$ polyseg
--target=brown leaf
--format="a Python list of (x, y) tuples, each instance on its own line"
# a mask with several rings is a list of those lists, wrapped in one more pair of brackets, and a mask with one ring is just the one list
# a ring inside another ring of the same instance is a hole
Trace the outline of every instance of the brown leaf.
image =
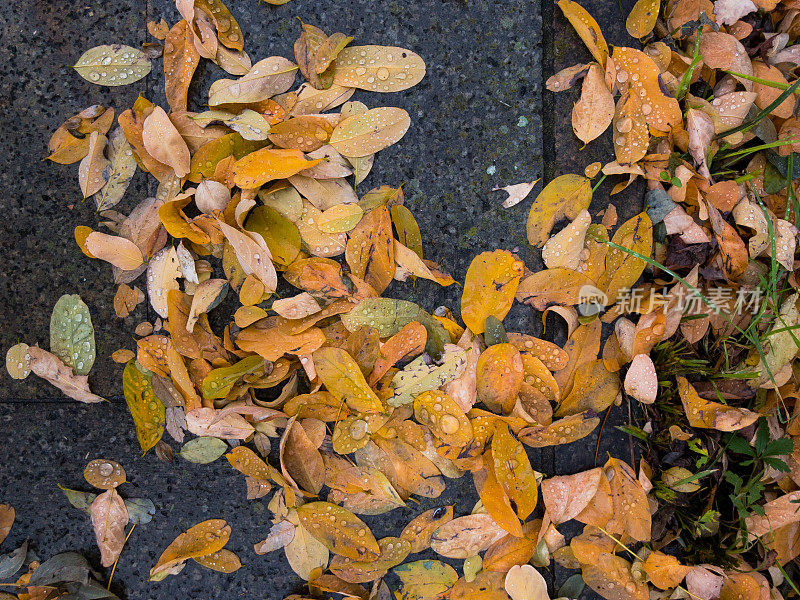
[(101, 552), (101, 561), (103, 566), (108, 567), (114, 564), (121, 553), (125, 540), (125, 527), (128, 523), (129, 517), (125, 503), (115, 489), (109, 489), (95, 498), (89, 509), (98, 546)]
[(30, 357), (30, 368), (33, 373), (49, 382), (71, 398), (86, 403), (95, 403), (106, 400), (90, 392), (88, 385), (88, 377), (84, 375), (75, 375), (71, 368), (67, 366), (54, 355), (35, 346), (31, 346), (28, 350)]

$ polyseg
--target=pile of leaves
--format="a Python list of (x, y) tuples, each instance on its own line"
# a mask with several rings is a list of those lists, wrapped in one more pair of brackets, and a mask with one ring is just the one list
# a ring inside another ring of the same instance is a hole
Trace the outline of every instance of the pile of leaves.
[[(113, 357), (124, 364), (123, 389), (142, 450), (173, 459), (165, 433), (180, 445), (183, 459), (206, 464), (223, 456), (245, 477), (248, 499), (268, 497), (274, 525), (254, 547), (255, 554), (281, 551), (314, 597), (390, 598), (390, 580), (399, 599), (550, 599), (540, 568), (554, 563), (578, 571), (557, 594), (574, 598), (587, 586), (608, 600), (662, 598), (779, 598), (799, 591), (794, 582), (800, 543), (800, 457), (794, 449), (798, 391), (798, 283), (793, 271), (800, 213), (795, 187), (795, 150), (800, 150), (796, 100), (800, 9), (796, 0), (638, 0), (626, 24), (645, 46), (609, 49), (595, 20), (575, 1), (557, 2), (595, 61), (566, 68), (547, 81), (551, 92), (582, 85), (572, 116), (575, 134), (587, 144), (611, 128), (616, 156), (553, 180), (533, 199), (526, 226), (529, 243), (541, 248), (545, 269), (533, 273), (509, 250), (486, 251), (473, 259), (464, 280), (459, 319), (444, 306), (432, 311), (409, 301), (380, 297), (392, 281), (420, 278), (446, 286), (455, 280), (424, 256), (421, 233), (400, 189), (383, 186), (357, 195), (378, 151), (400, 140), (412, 122), (401, 108), (369, 108), (352, 97), (356, 89), (390, 93), (414, 86), (426, 73), (422, 58), (404, 48), (351, 45), (352, 38), (302, 23), (293, 58), (269, 57), (252, 64), (234, 17), (218, 0), (177, 0), (180, 22), (148, 24), (157, 42), (144, 47), (102, 46), (87, 51), (75, 66), (80, 75), (99, 85), (121, 85), (145, 76), (163, 50), (167, 110), (142, 97), (116, 118), (114, 109), (92, 106), (70, 118), (53, 134), (48, 158), (62, 164), (79, 162), (79, 184), (85, 198), (93, 198), (108, 233), (79, 225), (74, 237), (86, 256), (110, 262), (118, 289), (113, 305), (121, 318), (146, 298), (135, 281), (146, 272), (146, 296), (158, 319), (137, 326), (137, 350), (119, 349)], [(50, 353), (22, 344), (10, 349), (6, 364), (15, 378), (35, 372), (80, 401), (96, 402), (85, 377), (94, 359), (94, 335), (86, 306), (75, 296), (64, 296), (54, 310)], [(640, 458), (610, 458), (586, 472), (550, 477), (535, 470), (525, 449), (575, 443), (602, 427), (610, 409), (627, 401), (631, 421), (621, 429), (640, 441)], [(149, 575), (153, 581), (179, 573), (190, 560), (209, 568), (232, 573), (242, 562), (225, 547), (232, 529), (219, 518), (190, 527), (166, 548)], [(359, 515), (379, 515), (405, 506), (416, 497), (438, 498), (450, 479), (470, 475), (480, 500), (474, 507), (441, 506), (418, 515), (394, 536), (377, 539)], [(105, 566), (118, 559), (131, 510), (114, 489), (125, 477), (96, 498), (65, 490), (74, 504), (109, 518), (97, 535)], [(640, 177), (647, 181), (647, 210), (618, 225), (614, 204), (604, 205), (599, 221), (589, 212), (598, 175), (622, 178), (611, 197)], [(502, 326), (514, 300), (563, 318), (569, 336), (563, 347)], [(202, 57), (232, 74), (211, 84), (206, 112), (188, 111), (187, 89)], [(138, 168), (158, 179), (158, 191), (125, 215), (114, 210)], [(534, 183), (506, 187), (508, 207), (525, 199)], [(230, 293), (237, 296), (233, 315), (207, 317)], [(566, 540), (564, 523), (583, 523), (583, 532)], [(307, 82), (292, 90), (298, 70)]]

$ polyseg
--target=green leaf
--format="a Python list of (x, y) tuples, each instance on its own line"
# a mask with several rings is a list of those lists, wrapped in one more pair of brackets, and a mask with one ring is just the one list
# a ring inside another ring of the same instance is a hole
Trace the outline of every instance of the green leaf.
[(779, 471), (784, 472), (789, 472), (792, 470), (790, 468), (784, 461), (777, 458), (765, 457), (762, 461), (767, 465)]
[(744, 454), (749, 456), (753, 456), (755, 455), (754, 451), (748, 442), (740, 436), (736, 435), (731, 435), (728, 440), (727, 445), (728, 449), (739, 454)]
[(191, 440), (184, 444), (180, 451), (180, 455), (186, 460), (193, 463), (202, 464), (207, 464), (213, 462), (222, 456), (228, 450), (228, 446), (223, 440), (213, 437), (199, 437)]
[(764, 451), (764, 456), (780, 456), (792, 453), (794, 448), (794, 441), (790, 438), (780, 438), (770, 442)]
[(231, 366), (214, 369), (207, 374), (202, 383), (201, 390), (204, 398), (208, 400), (223, 398), (228, 394), (236, 383), (243, 377), (265, 366), (265, 361), (261, 356), (255, 355), (241, 360)]
[(138, 525), (145, 524), (151, 521), (153, 516), (155, 513), (155, 506), (151, 500), (144, 498), (130, 498), (128, 499), (124, 499), (124, 503), (128, 512), (130, 522)]
[(143, 51), (126, 45), (115, 44), (97, 46), (85, 52), (74, 66), (79, 75), (91, 83), (108, 86), (118, 86), (133, 83), (145, 77), (150, 71), (152, 66), (150, 61)]
[(354, 331), (365, 325), (376, 329), (381, 338), (392, 337), (404, 326), (413, 321), (419, 322), (426, 328), (428, 335), (426, 351), (429, 355), (436, 357), (440, 356), (443, 350), (444, 344), (450, 343), (450, 336), (440, 323), (418, 305), (409, 301), (384, 298), (369, 298), (362, 301), (347, 314), (342, 315), (342, 322), (349, 331)]
[(95, 360), (95, 337), (89, 309), (79, 296), (66, 294), (59, 298), (52, 312), (50, 326), (50, 351), (75, 371), (79, 375), (87, 375)]
[(76, 508), (85, 511), (89, 514), (89, 508), (97, 496), (97, 494), (89, 492), (84, 492), (63, 487), (61, 484), (57, 484), (59, 488), (63, 491), (71, 505)]

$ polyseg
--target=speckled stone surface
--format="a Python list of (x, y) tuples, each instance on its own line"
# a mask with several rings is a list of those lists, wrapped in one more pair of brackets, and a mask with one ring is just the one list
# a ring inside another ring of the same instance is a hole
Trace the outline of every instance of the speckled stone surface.
[[(154, 521), (135, 530), (114, 577), (116, 591), (131, 599), (182, 597), (278, 598), (303, 589), (280, 552), (258, 557), (251, 545), (265, 536), (270, 520), (264, 501), (246, 501), (243, 480), (222, 460), (210, 465), (193, 465), (178, 458), (172, 465), (159, 462), (152, 453), (140, 458), (130, 418), (119, 397), (121, 369), (108, 355), (119, 347), (133, 348), (132, 329), (148, 316), (143, 305), (128, 319), (117, 319), (110, 304), (114, 293), (109, 266), (82, 256), (71, 237), (75, 225), (98, 223), (91, 205), (81, 202), (74, 166), (62, 166), (40, 161), (52, 131), (66, 118), (94, 102), (125, 110), (139, 93), (163, 104), (163, 76), (159, 62), (147, 79), (126, 88), (93, 87), (68, 68), (84, 50), (97, 44), (123, 41), (134, 46), (147, 40), (146, 21), (178, 18), (172, 2), (165, 0), (84, 1), (28, 0), (0, 8), (0, 48), (10, 59), (0, 65), (4, 83), (0, 91), (0, 127), (8, 149), (0, 175), (0, 202), (9, 216), (0, 223), (0, 254), (7, 273), (0, 281), (0, 302), (6, 319), (0, 333), (1, 349), (22, 340), (47, 347), (50, 309), (62, 293), (80, 293), (92, 311), (98, 337), (98, 359), (91, 376), (93, 390), (115, 400), (112, 404), (86, 407), (66, 401), (56, 390), (32, 377), (20, 384), (0, 373), (0, 433), (12, 433), (15, 448), (0, 465), (0, 501), (16, 506), (18, 519), (3, 553), (29, 537), (42, 558), (67, 549), (82, 551), (98, 566), (99, 558), (88, 518), (68, 504), (56, 484), (89, 490), (80, 473), (88, 460), (102, 455), (125, 465), (131, 483), (120, 490), (127, 497), (148, 496), (157, 506)], [(504, 193), (490, 191), (496, 187), (581, 170), (596, 159), (605, 162), (614, 154), (607, 136), (582, 148), (571, 132), (570, 111), (578, 91), (553, 94), (542, 90), (547, 76), (564, 67), (591, 57), (554, 4), (515, 0), (500, 2), (445, 0), (401, 2), (390, 0), (335, 2), (295, 0), (281, 7), (243, 0), (228, 3), (244, 30), (246, 47), (254, 60), (275, 54), (290, 57), (299, 30), (296, 15), (330, 32), (342, 31), (355, 36), (355, 44), (399, 45), (413, 49), (425, 59), (429, 70), (423, 83), (402, 93), (381, 95), (359, 92), (353, 97), (373, 106), (400, 106), (412, 115), (412, 128), (400, 143), (380, 153), (362, 191), (383, 184), (404, 186), (407, 202), (422, 228), (426, 257), (438, 261), (460, 281), (475, 253), (496, 248), (516, 249), (532, 269), (541, 267), (538, 256), (525, 242), (524, 221), (533, 196), (510, 210), (499, 207)], [(154, 585), (146, 583), (147, 572), (169, 541), (192, 524), (211, 517), (227, 518), (234, 531), (229, 547), (240, 555), (245, 567), (233, 575), (221, 575), (191, 564), (181, 574)], [(368, 520), (378, 537), (393, 534), (417, 513), (435, 506), (455, 503), (458, 514), (468, 513), (477, 499), (470, 477), (450, 482), (441, 498)], [(594, 466), (596, 433), (584, 441), (553, 451), (530, 451), (533, 467), (549, 475), (574, 472)], [(416, 300), (430, 310), (443, 303), (457, 312), (461, 289), (422, 282), (393, 285), (386, 294)], [(582, 3), (597, 19), (610, 43), (630, 44), (618, 2), (586, 0)], [(627, 406), (612, 409), (599, 446), (598, 460), (603, 462), (608, 453), (630, 460), (629, 440), (612, 427), (627, 419)], [(506, 321), (507, 329), (542, 334), (540, 316), (526, 307), (515, 307)], [(190, 102), (201, 111), (209, 84), (223, 73), (205, 60), (192, 87)], [(642, 189), (635, 186), (613, 199), (622, 220), (640, 210)], [(120, 209), (126, 210), (148, 192), (147, 179), (139, 172)], [(593, 213), (606, 207), (611, 185), (603, 184), (594, 197)], [(557, 322), (551, 322), (545, 336), (563, 341)], [(569, 574), (557, 567), (546, 576), (561, 581)], [(621, 0), (625, 15), (635, 0)]]

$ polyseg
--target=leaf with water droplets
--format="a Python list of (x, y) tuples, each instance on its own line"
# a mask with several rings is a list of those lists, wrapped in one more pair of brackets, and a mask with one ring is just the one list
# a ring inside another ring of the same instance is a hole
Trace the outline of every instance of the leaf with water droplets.
[(506, 414), (512, 410), (523, 382), (525, 373), (521, 355), (515, 346), (509, 343), (501, 343), (492, 345), (479, 355), (476, 367), (476, 386), (477, 398), (493, 411)]
[(185, 443), (180, 450), (180, 455), (186, 460), (193, 463), (202, 464), (207, 464), (213, 462), (223, 455), (228, 449), (228, 445), (221, 439), (214, 437), (197, 437)]
[(709, 429), (715, 429), (726, 432), (737, 431), (754, 423), (758, 418), (759, 414), (744, 408), (738, 408), (717, 402), (710, 401), (701, 397), (691, 383), (684, 377), (677, 377), (678, 390), (689, 424), (693, 427)]
[(410, 126), (411, 120), (409, 114), (403, 109), (391, 107), (379, 107), (347, 118), (340, 122), (333, 131), (329, 143), (343, 156), (356, 158), (371, 155), (397, 142), (403, 137)]
[(231, 573), (236, 571), (243, 565), (236, 554), (224, 548), (215, 552), (199, 557), (194, 557), (193, 560), (203, 566), (212, 570), (223, 573)]
[(334, 63), (334, 83), (342, 86), (358, 88), (376, 92), (391, 92), (405, 90), (419, 83), (425, 75), (426, 68), (423, 59), (412, 51), (399, 47), (368, 45), (347, 47), (340, 52)]
[(629, 367), (624, 380), (624, 387), (625, 393), (644, 404), (651, 404), (655, 402), (658, 390), (658, 379), (654, 364), (649, 355), (645, 354), (637, 354), (633, 359)]
[(499, 421), (495, 425), (495, 432), (491, 443), (495, 474), (498, 481), (508, 496), (514, 503), (517, 514), (524, 522), (536, 507), (538, 497), (537, 480), (525, 450), (519, 440), (513, 436), (506, 423)]
[(29, 346), (23, 342), (10, 347), (6, 355), (6, 367), (9, 374), (13, 379), (22, 380), (28, 377), (31, 371), (29, 350)]
[(445, 393), (439, 390), (429, 390), (421, 394), (414, 399), (414, 412), (416, 420), (421, 424), (427, 426), (433, 435), (447, 445), (455, 447), (463, 447), (473, 440), (473, 433), (470, 421), (456, 402)]
[(170, 29), (164, 41), (163, 63), (165, 79), (165, 92), (167, 101), (172, 111), (187, 110), (187, 94), (192, 78), (200, 60), (200, 56), (194, 44), (194, 34), (192, 28), (186, 20), (181, 20)]
[(254, 189), (272, 180), (288, 178), (319, 163), (320, 159), (308, 161), (302, 151), (294, 149), (283, 149), (263, 148), (245, 156), (235, 163), (233, 170), (235, 184), (244, 189)]
[(642, 38), (648, 35), (655, 27), (658, 17), (660, 6), (660, 0), (638, 0), (630, 12), (626, 21), (626, 29), (631, 36), (637, 38)]
[(248, 109), (244, 109), (240, 114), (232, 116), (224, 120), (225, 124), (233, 130), (239, 133), (245, 140), (256, 141), (266, 140), (270, 132), (270, 124), (264, 116), (254, 110)]
[(113, 489), (126, 482), (126, 473), (122, 466), (114, 461), (103, 459), (94, 459), (88, 463), (83, 472), (84, 477), (89, 484), (97, 488), (107, 490)]
[(601, 135), (610, 125), (614, 115), (614, 103), (613, 96), (606, 84), (603, 71), (599, 65), (592, 63), (583, 82), (581, 96), (578, 102), (574, 105), (572, 113), (572, 124), (573, 130), (578, 138), (585, 143), (592, 141)]
[(116, 128), (109, 136), (109, 159), (102, 172), (102, 176), (105, 182), (103, 186), (94, 196), (95, 203), (98, 211), (107, 210), (117, 205), (124, 195), (136, 171), (137, 167), (133, 151), (125, 136), (120, 128)]
[(115, 489), (109, 489), (95, 498), (89, 508), (90, 515), (98, 546), (101, 552), (101, 564), (106, 567), (113, 565), (121, 553), (125, 540), (125, 528), (130, 517), (124, 502)]
[(608, 304), (614, 304), (623, 290), (631, 288), (643, 273), (647, 263), (633, 254), (635, 253), (649, 258), (653, 247), (653, 225), (646, 211), (636, 215), (621, 225), (614, 234), (611, 241), (615, 244), (632, 252), (611, 247), (606, 255), (605, 271), (597, 281), (597, 287), (608, 295)]
[(285, 92), (290, 88), (294, 81), (298, 66), (283, 57), (273, 56), (264, 59), (256, 63), (247, 74), (237, 80), (227, 79), (219, 79), (210, 86), (208, 103), (211, 107), (231, 103), (254, 103)]
[(464, 322), (474, 334), (484, 333), (486, 317), (493, 316), (501, 321), (506, 316), (512, 305), (523, 270), (524, 264), (511, 253), (505, 250), (497, 250), (492, 252), (484, 252), (474, 258), (467, 272), (461, 302), (461, 312)]
[(143, 144), (148, 153), (159, 162), (172, 167), (177, 177), (182, 178), (190, 172), (191, 156), (187, 144), (162, 107), (156, 106), (150, 114), (145, 118), (142, 133)]
[(438, 388), (459, 376), (463, 373), (467, 365), (466, 352), (458, 346), (451, 344), (445, 344), (440, 364), (436, 364), (426, 355), (420, 356), (407, 365), (404, 369), (396, 373), (392, 380), (393, 396), (387, 399), (388, 405), (396, 407), (413, 402), (415, 398), (424, 392)]
[(576, 31), (588, 48), (597, 62), (605, 69), (608, 56), (608, 46), (597, 23), (587, 11), (579, 4), (571, 0), (559, 0), (558, 5), (564, 15), (574, 27)]
[(165, 406), (155, 394), (152, 384), (152, 378), (153, 374), (143, 368), (135, 361), (129, 361), (123, 373), (123, 390), (126, 402), (136, 427), (137, 438), (143, 451), (146, 452), (157, 444), (163, 434), (165, 424)]
[(497, 524), (488, 513), (477, 513), (456, 518), (444, 524), (435, 531), (431, 540), (431, 547), (436, 553), (446, 557), (464, 559), (486, 549), (508, 533)]
[(231, 532), (230, 526), (222, 519), (211, 519), (200, 523), (190, 528), (186, 532), (182, 533), (169, 545), (161, 555), (156, 565), (151, 569), (149, 579), (153, 581), (159, 581), (168, 575), (173, 573), (175, 568), (191, 558), (195, 558), (205, 556), (221, 550), (229, 540)]
[(151, 306), (163, 318), (168, 318), (168, 291), (180, 289), (177, 279), (181, 276), (180, 264), (177, 253), (172, 245), (159, 251), (149, 262), (147, 272), (147, 291)]
[(382, 411), (383, 405), (367, 383), (358, 365), (346, 351), (339, 348), (327, 347), (314, 351), (313, 358), (319, 379), (334, 396), (343, 401), (353, 410), (365, 413)]
[(535, 246), (540, 247), (548, 240), (550, 232), (557, 220), (564, 218), (575, 219), (582, 210), (587, 209), (592, 198), (592, 189), (591, 182), (588, 178), (575, 174), (567, 174), (555, 178), (541, 191), (532, 203), (526, 225), (528, 241)]
[(302, 526), (315, 538), (323, 544), (333, 553), (355, 560), (373, 560), (379, 557), (380, 551), (377, 540), (365, 523), (349, 511), (339, 506), (328, 502), (318, 501), (305, 504), (297, 509), (297, 515)]
[(320, 148), (327, 143), (335, 129), (327, 118), (321, 115), (300, 115), (288, 119), (273, 126), (269, 133), (269, 140), (277, 146), (283, 148), (300, 150), (304, 152), (311, 152)]
[(106, 136), (95, 131), (91, 133), (90, 137), (88, 150), (86, 155), (80, 162), (78, 174), (79, 184), (84, 198), (91, 196), (102, 189), (105, 183), (103, 174), (108, 164), (108, 160), (104, 157), (104, 151), (107, 141)]
[(446, 592), (453, 587), (458, 579), (458, 573), (449, 565), (437, 560), (425, 559), (403, 564), (392, 570), (401, 579), (401, 586), (398, 591), (400, 600), (427, 600), (446, 597)]
[(213, 21), (216, 28), (219, 41), (226, 47), (239, 51), (243, 50), (243, 33), (238, 23), (224, 3), (220, 0), (194, 0), (194, 7), (203, 11), (209, 15)]
[(114, 44), (97, 46), (85, 52), (74, 66), (79, 75), (91, 83), (109, 86), (117, 86), (129, 84), (140, 80), (150, 72), (152, 65), (143, 51), (126, 45)]
[(103, 402), (104, 399), (92, 393), (89, 389), (87, 376), (74, 374), (72, 369), (66, 365), (56, 356), (35, 346), (28, 348), (27, 356), (31, 357), (29, 361), (31, 371), (38, 376), (46, 380), (58, 388), (69, 397), (84, 403), (92, 403)]
[(587, 436), (596, 428), (600, 421), (594, 412), (585, 412), (558, 419), (547, 425), (536, 425), (522, 429), (519, 433), (519, 439), (528, 446), (537, 448), (567, 444)]
[(95, 337), (89, 309), (78, 295), (63, 295), (57, 302), (52, 312), (50, 324), (50, 351), (74, 370), (77, 375), (85, 375), (90, 371), (95, 359)]

